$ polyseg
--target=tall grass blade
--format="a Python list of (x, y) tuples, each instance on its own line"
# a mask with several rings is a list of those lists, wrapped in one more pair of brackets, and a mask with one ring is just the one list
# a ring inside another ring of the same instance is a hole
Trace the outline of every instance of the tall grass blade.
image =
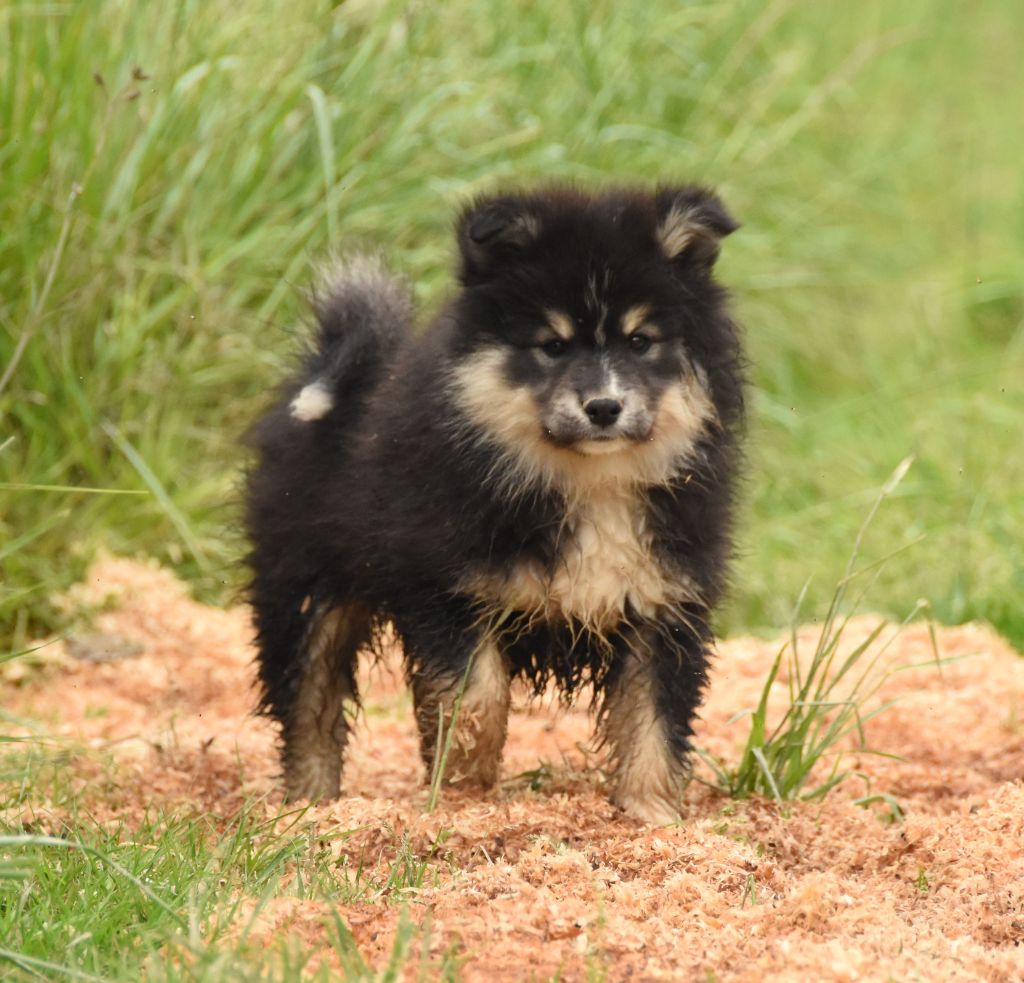
[[(839, 744), (849, 733), (856, 733), (862, 750), (868, 745), (863, 724), (892, 706), (890, 701), (868, 710), (865, 705), (875, 695), (889, 673), (876, 671), (894, 639), (924, 608), (919, 602), (881, 645), (877, 644), (887, 624), (883, 620), (837, 662), (842, 642), (848, 632), (851, 619), (867, 588), (859, 593), (849, 613), (841, 613), (849, 585), (865, 571), (856, 567), (865, 533), (885, 499), (891, 495), (908, 472), (913, 458), (903, 459), (880, 490), (858, 532), (843, 573), (833, 593), (810, 660), (802, 663), (796, 615), (791, 622), (790, 641), (781, 649), (772, 662), (755, 709), (750, 714), (750, 728), (738, 764), (732, 769), (704, 755), (722, 790), (737, 798), (763, 792), (780, 803), (795, 798), (823, 798), (849, 775), (839, 769)], [(786, 658), (788, 704), (770, 731), (768, 727), (769, 697)], [(836, 755), (828, 778), (809, 792), (804, 788), (819, 761), (830, 755)], [(839, 692), (858, 667), (859, 671), (846, 694)], [(806, 592), (806, 586), (798, 598), (796, 610), (800, 611)]]
[(193, 558), (202, 571), (208, 569), (208, 560), (186, 517), (176, 505), (164, 485), (142, 457), (114, 424), (108, 421), (102, 421), (102, 428), (133, 466), (146, 483), (176, 529)]

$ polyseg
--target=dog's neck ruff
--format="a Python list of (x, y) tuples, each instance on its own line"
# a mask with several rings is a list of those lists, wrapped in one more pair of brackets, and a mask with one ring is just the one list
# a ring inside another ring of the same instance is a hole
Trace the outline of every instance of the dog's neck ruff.
[(611, 632), (634, 616), (649, 619), (699, 597), (694, 583), (677, 572), (669, 572), (656, 555), (643, 497), (625, 488), (604, 490), (566, 509), (551, 565), (532, 559), (522, 559), (507, 568), (475, 576), (463, 586), (481, 603), (485, 614), (501, 622), (513, 611), (526, 620), (523, 628), (537, 622), (569, 621), (598, 636)]

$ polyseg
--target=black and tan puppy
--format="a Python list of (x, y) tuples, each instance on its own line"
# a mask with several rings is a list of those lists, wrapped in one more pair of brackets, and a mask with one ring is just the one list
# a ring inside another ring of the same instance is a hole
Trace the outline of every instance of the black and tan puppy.
[(552, 680), (567, 698), (589, 683), (599, 697), (598, 727), (609, 749), (613, 801), (639, 819), (665, 823), (677, 816), (694, 716), (706, 681), (711, 611), (722, 593), (730, 547), (730, 523), (743, 397), (738, 333), (711, 273), (722, 239), (737, 227), (716, 196), (698, 187), (616, 191), (590, 195), (566, 188), (486, 198), (466, 210), (458, 222), (461, 289), (425, 332), (413, 335), (407, 294), (378, 264), (360, 258), (336, 270), (315, 298), (319, 330), (301, 369), (253, 432), (258, 457), (248, 479), (247, 524), (264, 709), (282, 725), (284, 779), (290, 798), (338, 796), (359, 652), (384, 625), (393, 625), (403, 645), (427, 765), (459, 691), (464, 690), (448, 764), (447, 780), (492, 785), (498, 778), (513, 679), (522, 676), (538, 691)]

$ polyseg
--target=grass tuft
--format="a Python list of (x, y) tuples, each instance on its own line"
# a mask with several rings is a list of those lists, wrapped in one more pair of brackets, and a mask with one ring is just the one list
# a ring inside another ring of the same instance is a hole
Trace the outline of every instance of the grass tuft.
[[(730, 767), (703, 751), (697, 752), (713, 772), (715, 788), (736, 799), (758, 794), (769, 796), (781, 804), (796, 799), (821, 799), (851, 774), (840, 768), (843, 741), (851, 734), (857, 734), (859, 751), (872, 751), (867, 745), (863, 725), (892, 706), (891, 700), (872, 706), (872, 699), (893, 669), (883, 663), (884, 654), (903, 629), (929, 607), (921, 600), (879, 645), (887, 626), (883, 620), (865, 638), (841, 656), (841, 644), (852, 617), (884, 565), (886, 559), (857, 569), (864, 536), (884, 501), (893, 494), (910, 469), (912, 458), (905, 458), (886, 481), (858, 532), (844, 574), (836, 586), (810, 659), (803, 659), (797, 633), (801, 606), (798, 600), (791, 636), (773, 660), (756, 707), (737, 714), (734, 720), (750, 717), (750, 729), (737, 765)], [(785, 665), (789, 700), (780, 718), (772, 726), (769, 707), (772, 689)], [(820, 761), (832, 759), (832, 769), (824, 780), (808, 789), (808, 784)], [(872, 574), (848, 608), (846, 602), (852, 585), (867, 574)], [(933, 654), (937, 668), (942, 664), (932, 635)]]

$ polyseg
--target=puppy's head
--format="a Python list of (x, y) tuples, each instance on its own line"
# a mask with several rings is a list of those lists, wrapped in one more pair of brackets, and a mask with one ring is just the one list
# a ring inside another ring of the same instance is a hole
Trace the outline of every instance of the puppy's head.
[(538, 194), (495, 197), (478, 202), (461, 216), (458, 229), (463, 291), (455, 306), (453, 395), (469, 425), (512, 457), (523, 477), (561, 483), (618, 478), (648, 482), (666, 481), (684, 465), (698, 438), (719, 415), (707, 370), (721, 313), (722, 293), (710, 277), (721, 239), (737, 227), (717, 197), (702, 189), (683, 186), (648, 194), (623, 190), (590, 197), (565, 188)]

